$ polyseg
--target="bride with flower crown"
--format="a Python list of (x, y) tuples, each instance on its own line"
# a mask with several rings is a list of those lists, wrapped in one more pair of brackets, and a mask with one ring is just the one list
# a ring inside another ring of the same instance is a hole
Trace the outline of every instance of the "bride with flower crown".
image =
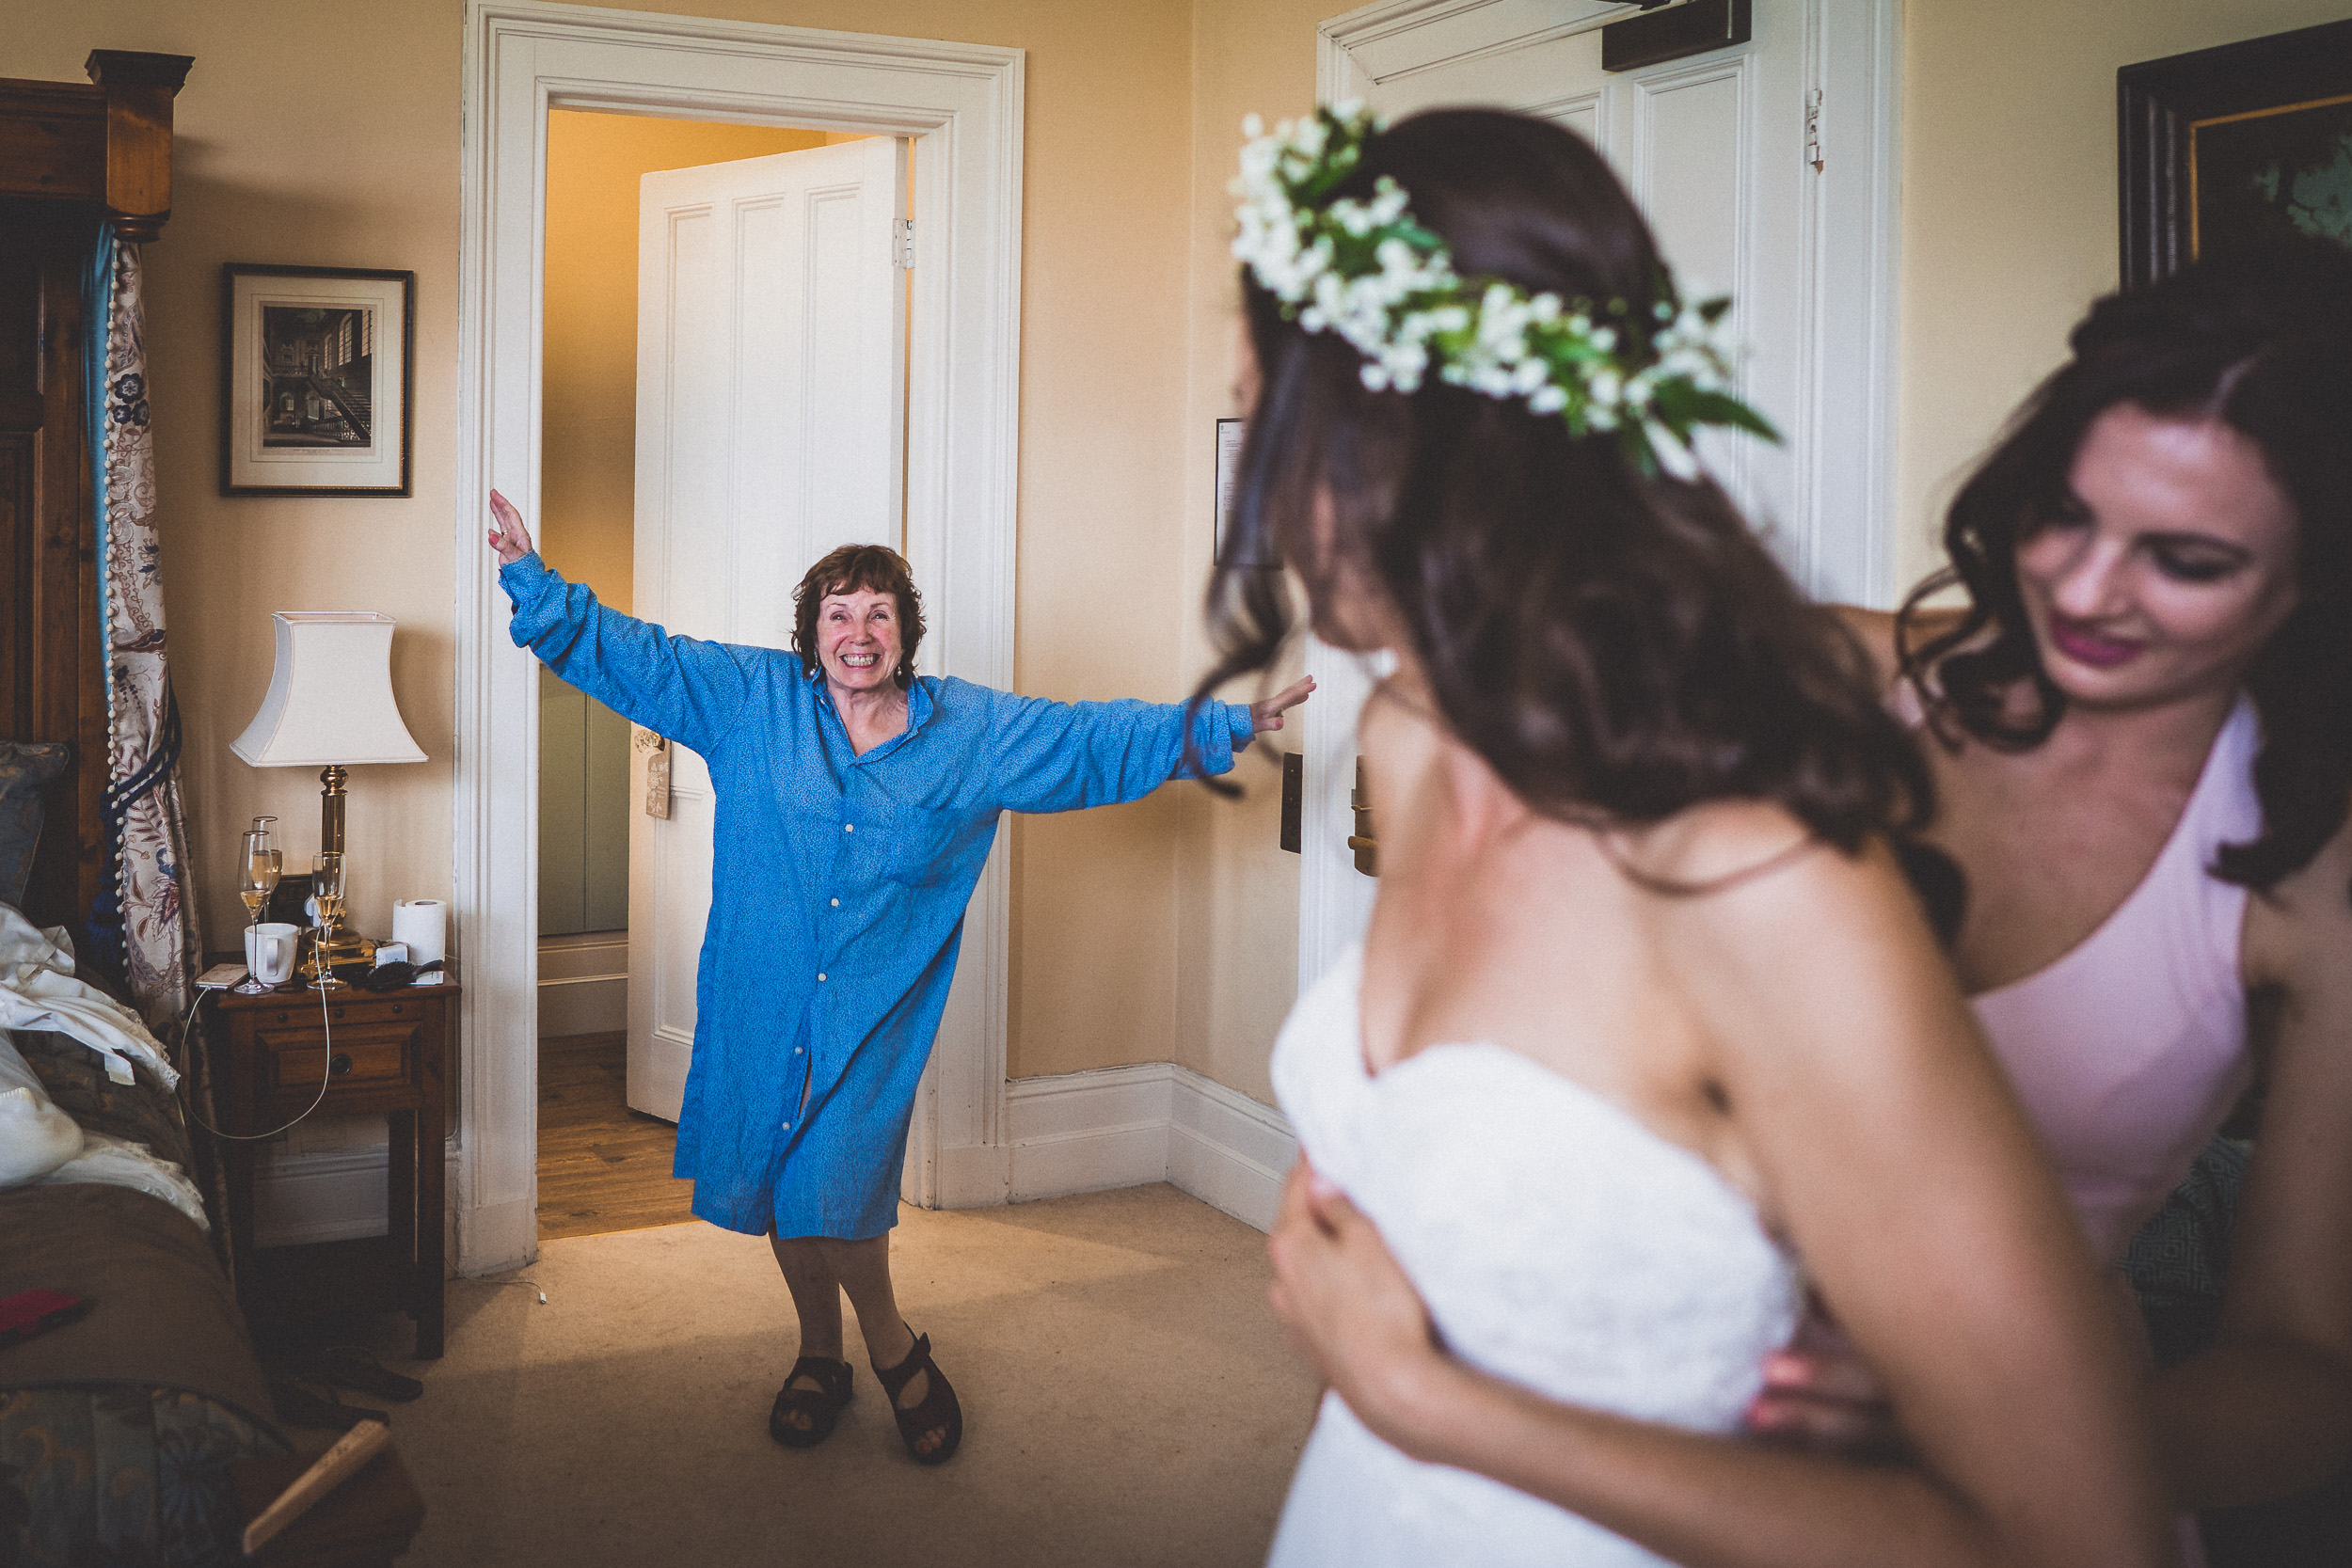
[[(1365, 940), (1299, 1002), (1275, 1050), (1274, 1082), (1303, 1146), (1279, 1236), (1311, 1235), (1332, 1255), (1278, 1286), (1276, 1307), (1292, 1323), (1383, 1340), (1327, 1360), (1328, 1389), (1272, 1548), (1279, 1567), (1906, 1564), (2154, 1565), (2171, 1561), (2131, 1361), (2080, 1232), (1971, 1021), (1905, 869), (1933, 863), (1910, 838), (1932, 810), (1931, 777), (1877, 697), (1864, 653), (1798, 594), (1692, 454), (1699, 427), (1765, 428), (1735, 397), (1720, 303), (1686, 308), (1632, 203), (1589, 146), (1546, 121), (1467, 109), (1425, 114), (1381, 132), (1354, 112), (1329, 112), (1251, 144), (1239, 185), (1252, 411), (1236, 499), (1239, 561), (1277, 546), (1304, 586), (1313, 632), (1337, 647), (1394, 657), (1362, 715), (1359, 746), (1382, 823), (1381, 889)], [(1737, 1435), (1767, 1354), (1785, 1343), (1810, 1288), (1881, 1373), (1916, 1457), (1879, 1464), (1772, 1448)], [(1221, 568), (1210, 594), (1223, 657), (1201, 689), (1269, 666), (1293, 629), (1281, 578)], [(1427, 1305), (1383, 1286), (1383, 1239)]]

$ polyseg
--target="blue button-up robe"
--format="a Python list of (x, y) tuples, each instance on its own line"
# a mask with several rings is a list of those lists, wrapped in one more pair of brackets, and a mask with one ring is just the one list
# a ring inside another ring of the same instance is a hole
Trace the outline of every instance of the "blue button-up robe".
[[(865, 1239), (893, 1227), (913, 1100), (948, 995), (964, 914), (1004, 811), (1048, 813), (1134, 800), (1184, 773), (1184, 709), (1133, 701), (1070, 704), (1021, 697), (951, 678), (919, 676), (908, 691), (908, 724), (903, 734), (857, 756), (821, 678), (791, 652), (681, 637), (601, 606), (588, 588), (567, 582), (530, 554), (500, 572), (514, 607), (510, 633), (562, 677), (629, 720), (695, 752), (707, 761), (716, 799), (712, 891), (698, 974), (695, 1037), (679, 1125), (674, 1174), (694, 1180), (693, 1213), (742, 1233)], [(1194, 719), (1195, 750), (1208, 773), (1225, 772), (1253, 731), (1247, 706), (1206, 703)]]

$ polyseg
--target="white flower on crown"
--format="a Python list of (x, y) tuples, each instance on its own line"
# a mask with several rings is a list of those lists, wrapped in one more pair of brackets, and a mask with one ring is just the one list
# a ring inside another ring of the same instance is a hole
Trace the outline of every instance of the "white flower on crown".
[(1265, 131), (1257, 115), (1245, 119), (1232, 253), (1306, 332), (1334, 332), (1361, 355), (1360, 380), (1371, 391), (1416, 392), (1434, 365), (1440, 381), (1501, 400), (1523, 400), (1534, 414), (1564, 417), (1576, 432), (1617, 433), (1638, 461), (1687, 481), (1699, 473), (1690, 436), (1701, 425), (1730, 425), (1775, 438), (1770, 425), (1735, 398), (1740, 345), (1726, 328), (1727, 299), (1685, 305), (1666, 280), (1646, 332), (1631, 318), (1624, 324), (1645, 353), (1620, 356), (1621, 330), (1549, 293), (1531, 295), (1502, 280), (1466, 281), (1456, 275), (1447, 248), (1411, 217), (1408, 196), (1391, 177), (1380, 177), (1369, 200), (1323, 198), (1356, 166), (1364, 141), (1380, 128), (1360, 103), (1349, 102)]

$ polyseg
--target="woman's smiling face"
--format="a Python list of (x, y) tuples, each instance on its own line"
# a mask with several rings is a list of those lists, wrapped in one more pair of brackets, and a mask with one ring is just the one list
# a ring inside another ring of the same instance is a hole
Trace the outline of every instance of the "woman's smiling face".
[(2018, 584), (2046, 673), (2071, 701), (2094, 707), (2138, 706), (2235, 687), (2252, 659), (2292, 611), (2296, 600), (2296, 514), (2255, 443), (2220, 420), (2159, 416), (2122, 403), (2104, 411), (2087, 431), (2070, 471), (2071, 502), (2063, 513), (2017, 543)]
[(889, 593), (863, 589), (825, 595), (820, 602), (816, 626), (818, 655), (828, 683), (836, 692), (864, 693), (889, 689), (901, 661), (901, 632), (897, 597)]

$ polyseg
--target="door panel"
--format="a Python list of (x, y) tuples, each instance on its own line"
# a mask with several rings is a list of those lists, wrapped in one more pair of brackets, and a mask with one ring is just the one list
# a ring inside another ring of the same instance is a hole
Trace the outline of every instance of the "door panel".
[[(906, 283), (892, 245), (906, 198), (904, 143), (874, 137), (830, 147), (644, 176), (641, 193), (635, 607), (639, 615), (681, 634), (747, 644), (789, 646), (792, 588), (815, 559), (842, 542), (901, 542)], [(643, 811), (648, 752), (635, 751), (630, 824), (628, 1103), (675, 1120), (691, 1053), (699, 953), (709, 899), (715, 800), (702, 758), (670, 746), (670, 816), (658, 819)]]

